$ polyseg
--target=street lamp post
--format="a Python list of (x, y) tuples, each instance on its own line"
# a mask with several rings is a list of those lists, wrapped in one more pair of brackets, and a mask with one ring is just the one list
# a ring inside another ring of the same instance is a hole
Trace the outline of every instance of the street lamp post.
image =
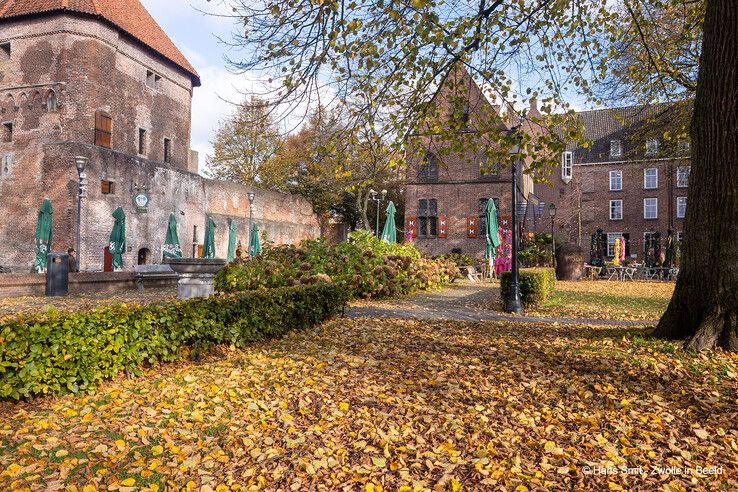
[(249, 220), (249, 230), (248, 234), (249, 240), (248, 246), (249, 256), (250, 258), (252, 256), (251, 247), (252, 241), (253, 219), (255, 193), (250, 191), (247, 195), (249, 200), (249, 213), (250, 211)]
[(76, 271), (80, 272), (81, 250), (81, 200), (87, 196), (87, 183), (85, 170), (88, 162), (88, 158), (81, 156), (76, 156), (74, 160), (78, 173), (79, 181), (79, 185), (77, 201), (77, 213), (76, 236)]
[(548, 210), (551, 221), (552, 250), (552, 263), (555, 271), (557, 266), (556, 259), (556, 251), (554, 231), (554, 221), (556, 214), (557, 209), (554, 203), (551, 203)]
[(388, 192), (385, 188), (380, 193), (370, 188), (369, 195), (370, 193), (370, 199), (376, 202), (376, 234), (379, 239), (380, 235), (379, 226), (380, 207), (380, 203), (384, 201)]
[(512, 229), (512, 279), (509, 296), (505, 310), (506, 312), (518, 314), (522, 314), (523, 310), (519, 289), (518, 241), (517, 206), (517, 169), (520, 150), (520, 135), (517, 133), (518, 127), (511, 129), (516, 138), (516, 144), (510, 149), (511, 163), (512, 199), (511, 221)]

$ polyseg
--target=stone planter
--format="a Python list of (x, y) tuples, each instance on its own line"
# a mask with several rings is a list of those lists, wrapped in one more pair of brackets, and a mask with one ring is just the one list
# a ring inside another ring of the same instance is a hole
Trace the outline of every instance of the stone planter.
[(214, 277), (217, 272), (225, 266), (225, 260), (219, 259), (187, 258), (179, 258), (177, 259), (164, 259), (164, 263), (170, 266), (178, 276), (178, 299), (186, 299), (206, 297), (214, 294)]
[(568, 243), (560, 246), (557, 251), (557, 265), (556, 274), (558, 280), (579, 280), (582, 278), (585, 259), (585, 254), (583, 248), (575, 244)]

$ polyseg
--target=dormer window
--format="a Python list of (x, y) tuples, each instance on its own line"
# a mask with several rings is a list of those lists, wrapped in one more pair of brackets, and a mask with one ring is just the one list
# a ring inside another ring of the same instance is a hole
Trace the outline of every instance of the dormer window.
[(622, 141), (620, 140), (611, 140), (610, 143), (610, 157), (618, 157), (622, 156)]
[(648, 139), (646, 142), (646, 155), (654, 155), (658, 154), (659, 150), (659, 140), (657, 139)]
[(561, 174), (562, 180), (568, 183), (572, 180), (573, 174), (573, 154), (570, 150), (562, 153), (562, 165)]

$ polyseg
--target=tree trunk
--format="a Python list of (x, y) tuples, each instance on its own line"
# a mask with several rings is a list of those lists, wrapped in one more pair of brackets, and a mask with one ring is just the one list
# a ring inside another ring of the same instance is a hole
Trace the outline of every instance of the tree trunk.
[(691, 127), (692, 149), (692, 168), (689, 185), (684, 244), (680, 273), (672, 299), (656, 330), (658, 336), (675, 339), (687, 339), (685, 348), (698, 350), (719, 347), (738, 352), (738, 89), (738, 2), (734, 0), (708, 0), (697, 90)]

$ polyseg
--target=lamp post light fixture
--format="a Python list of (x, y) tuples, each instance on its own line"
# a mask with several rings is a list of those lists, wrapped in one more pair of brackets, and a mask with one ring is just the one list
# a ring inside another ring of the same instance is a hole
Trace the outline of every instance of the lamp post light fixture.
[(552, 263), (555, 271), (557, 266), (556, 259), (556, 251), (554, 231), (554, 221), (556, 214), (557, 210), (555, 204), (551, 203), (548, 208), (548, 212), (551, 219), (551, 225), (552, 247)]
[(518, 241), (517, 206), (517, 177), (520, 149), (520, 141), (522, 136), (518, 133), (519, 127), (514, 127), (509, 132), (515, 137), (516, 142), (510, 150), (511, 164), (512, 200), (511, 218), (512, 234), (512, 280), (510, 288), (510, 292), (505, 309), (506, 312), (518, 314), (522, 314), (523, 310), (519, 289)]
[(376, 234), (379, 239), (380, 235), (379, 226), (380, 207), (380, 203), (384, 201), (388, 192), (385, 188), (381, 192), (381, 193), (371, 189), (369, 191), (370, 199), (376, 201)]
[(249, 201), (249, 213), (250, 211), (249, 220), (249, 224), (248, 233), (249, 241), (248, 245), (249, 251), (249, 256), (251, 256), (251, 250), (250, 252), (252, 241), (252, 236), (251, 238), (252, 233), (253, 221), (254, 203), (256, 194), (253, 192), (248, 192), (247, 194)]
[(76, 271), (80, 272), (81, 248), (81, 205), (82, 199), (87, 197), (87, 183), (85, 170), (88, 163), (88, 158), (82, 156), (78, 156), (74, 158), (75, 165), (78, 172), (79, 186), (77, 200), (77, 213), (76, 236)]

